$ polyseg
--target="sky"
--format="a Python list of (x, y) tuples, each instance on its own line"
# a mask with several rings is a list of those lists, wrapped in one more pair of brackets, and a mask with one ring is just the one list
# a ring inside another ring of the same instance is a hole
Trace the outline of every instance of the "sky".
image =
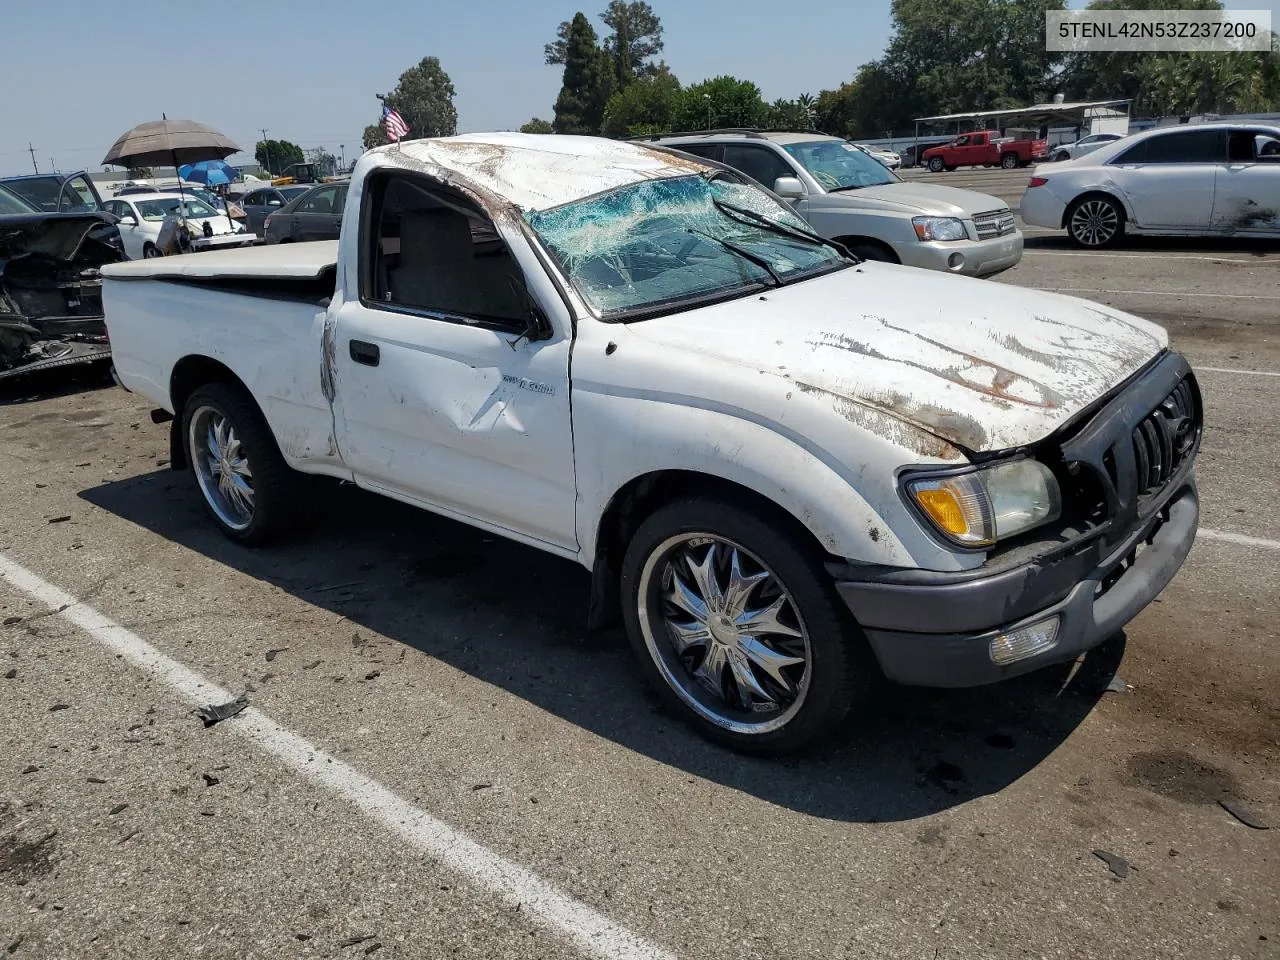
[[(39, 170), (103, 169), (100, 161), (116, 138), (135, 124), (166, 116), (201, 121), (224, 133), (250, 152), (266, 127), (269, 138), (358, 155), (362, 129), (380, 116), (375, 94), (392, 90), (400, 73), (426, 56), (436, 55), (454, 82), (460, 132), (514, 129), (534, 115), (551, 120), (562, 68), (543, 65), (542, 50), (562, 20), (571, 18), (581, 0), (470, 0), (446, 5), (435, 0), (222, 0), (216, 3), (139, 4), (133, 0), (3, 0), (3, 55), (0, 59), (0, 176), (32, 172), (31, 143)], [(889, 0), (825, 0), (788, 6), (772, 0), (649, 0), (664, 25), (664, 58), (684, 84), (727, 73), (758, 83), (766, 100), (818, 92), (851, 79), (860, 65), (881, 55), (890, 35)], [(1230, 9), (1271, 9), (1274, 27), (1280, 30), (1280, 0), (1226, 0)], [(589, 0), (584, 10), (601, 31), (598, 15), (608, 0)]]

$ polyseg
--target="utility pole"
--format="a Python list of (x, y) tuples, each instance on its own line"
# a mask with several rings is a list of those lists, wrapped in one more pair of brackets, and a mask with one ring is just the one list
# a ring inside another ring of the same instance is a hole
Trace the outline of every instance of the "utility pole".
[(343, 143), (340, 147), (340, 165), (344, 173), (346, 171), (345, 154), (345, 146)]
[(29, 142), (29, 152), (30, 152), (33, 164), (33, 168), (38, 175), (38, 166), (36, 161), (34, 148), (31, 142)]
[(266, 161), (267, 171), (269, 175), (272, 173), (271, 168), (271, 160), (270, 151), (267, 139), (267, 128), (261, 128), (261, 132), (263, 137), (264, 149), (266, 153)]

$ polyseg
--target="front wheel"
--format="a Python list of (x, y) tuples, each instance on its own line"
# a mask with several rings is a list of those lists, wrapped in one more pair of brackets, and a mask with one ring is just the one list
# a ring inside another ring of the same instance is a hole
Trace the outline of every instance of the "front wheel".
[(154, 244), (147, 242), (143, 248), (143, 257), (146, 259), (162, 257), (162, 254)]
[(1018, 156), (1013, 153), (1007, 153), (1001, 157), (1001, 167), (1004, 169), (1014, 169), (1018, 167), (1020, 163)]
[(622, 573), (623, 611), (629, 638), (647, 679), (675, 712), (709, 738), (750, 753), (772, 755), (793, 751), (835, 730), (856, 702), (865, 698), (873, 671), (869, 652), (815, 555), (757, 514), (718, 499), (693, 498), (663, 506), (640, 525), (625, 554)]
[(1067, 212), (1067, 233), (1077, 245), (1092, 249), (1099, 249), (1113, 245), (1122, 237), (1124, 230), (1124, 210), (1114, 199), (1103, 196), (1089, 196), (1075, 202)]
[(932, 157), (928, 162), (928, 167), (930, 171), (935, 173), (943, 171), (945, 165), (944, 160), (940, 157)]
[(1061, 162), (1070, 159), (1070, 154), (1065, 151), (1059, 151), (1054, 157), (1054, 162)]
[(274, 539), (293, 525), (301, 497), (296, 476), (285, 463), (269, 427), (251, 396), (239, 385), (217, 381), (197, 388), (185, 404), (182, 426), (185, 451), (207, 511), (226, 537), (247, 545), (259, 545)]

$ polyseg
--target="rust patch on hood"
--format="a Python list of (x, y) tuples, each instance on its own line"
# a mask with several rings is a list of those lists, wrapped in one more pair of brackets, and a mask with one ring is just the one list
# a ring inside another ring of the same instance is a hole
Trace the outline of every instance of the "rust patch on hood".
[(835, 412), (851, 423), (898, 446), (922, 456), (948, 460), (964, 460), (964, 453), (929, 429), (928, 421), (933, 414), (939, 430), (963, 426), (985, 438), (985, 432), (977, 421), (925, 404), (912, 404), (909, 398), (897, 394), (895, 403), (883, 407), (872, 400), (856, 400), (815, 385), (796, 381), (796, 387), (805, 394), (824, 398), (830, 401)]

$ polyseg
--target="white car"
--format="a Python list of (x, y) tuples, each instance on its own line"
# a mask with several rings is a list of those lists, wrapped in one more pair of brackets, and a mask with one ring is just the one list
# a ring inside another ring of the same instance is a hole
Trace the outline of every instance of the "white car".
[(118, 228), (128, 259), (144, 259), (162, 255), (158, 242), (166, 217), (175, 212), (184, 215), (191, 230), (191, 249), (197, 250), (244, 245), (253, 241), (253, 235), (245, 232), (245, 228), (194, 195), (162, 192), (143, 194), (127, 194), (105, 202), (104, 209), (120, 218)]
[(895, 152), (883, 149), (860, 144), (853, 144), (859, 149), (866, 153), (881, 163), (889, 169), (898, 169), (901, 165), (901, 158), (899, 154)]
[(1101, 133), (1084, 137), (1072, 143), (1059, 144), (1052, 149), (1051, 156), (1052, 161), (1063, 161), (1086, 155), (1100, 148), (1123, 138), (1121, 134), (1111, 133)]
[[(240, 545), (263, 543), (308, 513), (298, 473), (336, 477), (580, 564), (594, 576), (588, 617), (599, 626), (622, 619), (643, 672), (677, 713), (711, 737), (755, 753), (783, 753), (839, 726), (881, 670), (895, 681), (947, 687), (993, 682), (1051, 663), (1069, 662), (1118, 631), (1163, 590), (1192, 546), (1199, 512), (1193, 468), (1203, 421), (1195, 376), (1158, 326), (1101, 305), (1028, 289), (858, 259), (818, 236), (786, 203), (743, 174), (670, 148), (583, 137), (494, 133), (407, 142), (366, 152), (355, 165), (341, 238), (103, 266), (105, 314), (119, 383), (159, 407), (152, 421), (172, 420), (172, 464), (187, 467), (215, 525)], [(482, 572), (494, 584), (538, 574), (525, 562)]]
[(1162, 235), (1219, 235), (1280, 239), (1280, 128), (1250, 124), (1205, 124), (1151, 130), (1104, 146), (1085, 157), (1035, 168), (1021, 201), (1021, 217), (1029, 225), (1065, 230), (1080, 247), (1101, 248), (1115, 243), (1126, 233)]

